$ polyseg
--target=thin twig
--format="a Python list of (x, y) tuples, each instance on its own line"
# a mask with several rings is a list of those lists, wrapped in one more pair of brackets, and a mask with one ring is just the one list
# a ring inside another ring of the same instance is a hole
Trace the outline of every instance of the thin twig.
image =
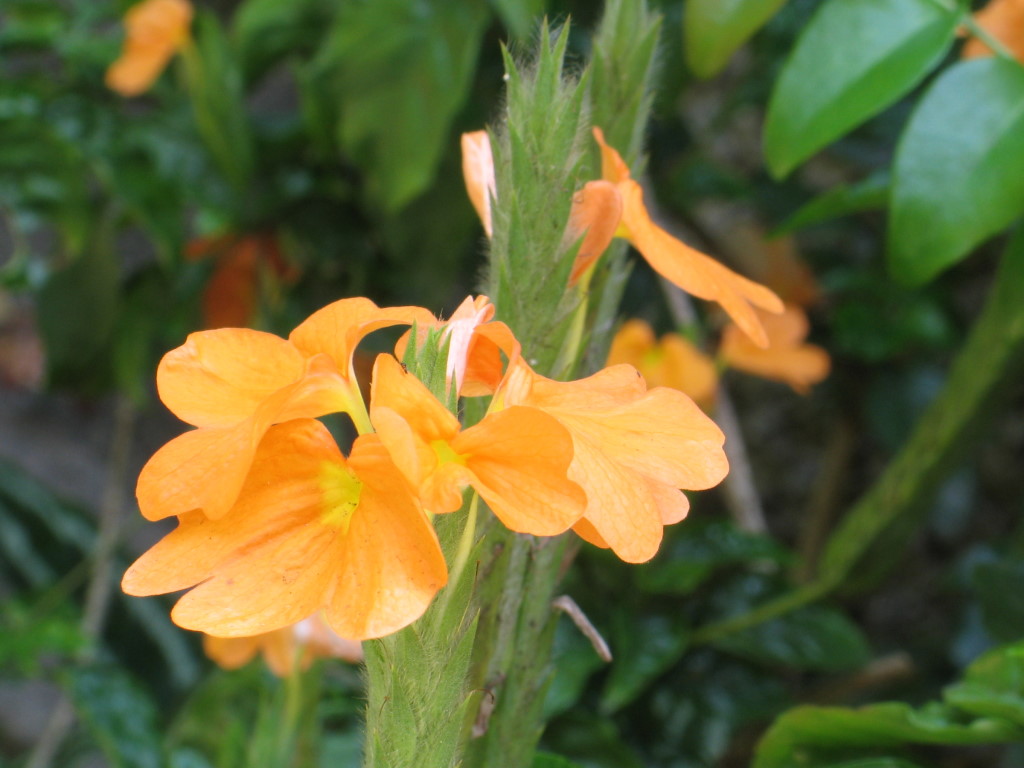
[[(92, 556), (92, 572), (87, 588), (80, 630), (86, 642), (84, 649), (75, 660), (77, 664), (87, 664), (95, 658), (97, 641), (107, 614), (111, 598), (111, 578), (112, 562), (119, 539), (123, 492), (126, 480), (136, 412), (134, 404), (127, 397), (119, 396), (116, 401), (107, 476), (101, 501), (97, 535)], [(67, 696), (61, 696), (26, 764), (26, 768), (49, 768), (74, 721), (74, 710)]]
[(591, 643), (595, 651), (601, 659), (607, 663), (611, 662), (613, 657), (609, 646), (596, 628), (575, 601), (569, 595), (563, 595), (552, 601), (552, 607), (566, 613), (580, 631)]

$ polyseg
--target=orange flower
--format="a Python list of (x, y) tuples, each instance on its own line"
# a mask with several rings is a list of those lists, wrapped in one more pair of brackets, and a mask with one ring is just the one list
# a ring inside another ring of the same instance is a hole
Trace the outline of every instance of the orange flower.
[(193, 510), (179, 516), (179, 526), (136, 561), (124, 575), (122, 586), (127, 594), (142, 596), (193, 588), (180, 599), (170, 615), (179, 626), (222, 637), (246, 637), (284, 628), (321, 611), (330, 627), (342, 637), (359, 640), (383, 636), (404, 627), (420, 616), (447, 579), (446, 567), (434, 530), (415, 496), (376, 435), (358, 436), (346, 461), (325, 427), (313, 419), (297, 419), (269, 428), (253, 457), (251, 469), (232, 507), (217, 521)]
[(577, 534), (599, 547), (609, 547), (626, 562), (643, 562), (654, 556), (660, 545), (664, 526), (684, 519), (690, 504), (680, 489), (701, 490), (717, 485), (728, 471), (722, 432), (689, 397), (678, 391), (663, 387), (649, 390), (639, 372), (630, 365), (615, 365), (577, 382), (558, 382), (536, 374), (518, 354), (518, 344), (502, 322), (481, 330), (498, 343), (510, 358), (509, 371), (491, 407), (499, 409), (520, 405), (539, 410), (555, 418), (572, 437), (573, 457), (567, 476), (585, 491), (588, 502), (583, 516), (573, 527)]
[(632, 319), (623, 324), (613, 339), (606, 365), (629, 364), (638, 369), (650, 387), (667, 386), (683, 392), (705, 407), (713, 402), (718, 381), (718, 374), (714, 361), (683, 336), (673, 333), (665, 334), (656, 342), (653, 330), (644, 320)]
[(765, 349), (757, 348), (733, 324), (724, 329), (718, 355), (731, 367), (762, 377), (787, 383), (798, 393), (806, 394), (812, 385), (822, 381), (829, 374), (830, 362), (828, 353), (818, 346), (803, 343), (809, 332), (809, 323), (803, 310), (793, 305), (787, 305), (784, 313), (780, 315), (763, 315), (762, 320), (769, 339), (769, 347)]
[(616, 150), (606, 144), (601, 129), (594, 127), (594, 135), (601, 148), (603, 178), (615, 184), (623, 200), (623, 213), (617, 234), (628, 239), (655, 271), (686, 292), (703, 299), (718, 302), (735, 323), (760, 347), (767, 347), (768, 340), (754, 307), (776, 313), (783, 311), (783, 304), (772, 291), (735, 273), (708, 256), (686, 245), (656, 225), (651, 219), (644, 205), (641, 186), (630, 176), (629, 169)]
[(126, 97), (136, 96), (148, 90), (162, 72), (173, 55), (185, 45), (189, 38), (189, 28), (194, 12), (188, 0), (144, 0), (127, 11), (124, 20), (126, 34), (122, 54), (106, 71), (106, 83), (108, 87)]
[(551, 417), (533, 408), (513, 407), (488, 415), (476, 425), (461, 431), (459, 422), (416, 377), (404, 372), (398, 361), (387, 355), (378, 356), (372, 382), (371, 419), (380, 438), (430, 511), (443, 514), (461, 508), (463, 487), (471, 485), (499, 519), (512, 531), (551, 536), (569, 529), (581, 517), (587, 500), (580, 488), (566, 477), (573, 453), (573, 443), (565, 429)]
[[(574, 198), (565, 237), (568, 242), (582, 241), (570, 277), (570, 284), (574, 284), (586, 274), (614, 236), (625, 238), (635, 247), (655, 271), (685, 291), (700, 298), (718, 302), (735, 323), (759, 346), (766, 347), (768, 340), (754, 307), (775, 313), (783, 311), (783, 303), (771, 290), (736, 273), (704, 254), (686, 245), (656, 225), (651, 219), (643, 203), (641, 186), (631, 177), (628, 167), (616, 150), (606, 144), (601, 129), (594, 127), (594, 135), (601, 148), (602, 162), (602, 181), (588, 183)], [(486, 152), (482, 147), (487, 138), (486, 132), (463, 135), (464, 168), (471, 167), (472, 173), (466, 171), (467, 189), (490, 236), (491, 215), (489, 203), (484, 210), (477, 201), (490, 198), (484, 195), (485, 186), (495, 174), (488, 144)]]
[[(974, 15), (975, 22), (1005, 46), (1019, 61), (1024, 62), (1024, 0), (992, 0), (983, 9)], [(982, 41), (973, 37), (965, 43), (961, 54), (963, 58), (970, 58), (992, 56), (994, 52)]]
[(221, 667), (227, 669), (237, 669), (248, 663), (258, 654), (262, 654), (267, 665), (276, 676), (285, 677), (295, 671), (296, 667), (307, 670), (315, 658), (338, 658), (354, 663), (361, 661), (363, 657), (361, 644), (338, 636), (317, 615), (303, 620), (293, 625), (270, 632), (248, 637), (223, 638), (210, 635), (203, 635), (203, 649), (207, 656)]
[(203, 313), (207, 328), (243, 327), (250, 325), (255, 314), (260, 284), (264, 280), (293, 281), (297, 276), (297, 271), (285, 261), (274, 233), (262, 233), (253, 235), (232, 235), (195, 239), (186, 247), (186, 259), (193, 260), (215, 257), (217, 264), (203, 293)]
[(314, 418), (336, 412), (347, 412), (362, 433), (371, 430), (352, 364), (353, 351), (361, 339), (372, 331), (394, 325), (433, 321), (429, 311), (416, 307), (380, 308), (366, 298), (341, 299), (319, 311), (294, 330), (287, 341), (268, 333), (243, 329), (222, 329), (191, 334), (183, 345), (165, 355), (157, 370), (157, 386), (161, 399), (176, 416), (199, 429), (187, 432), (164, 445), (143, 468), (136, 487), (141, 513), (151, 521), (197, 509), (213, 520), (224, 516), (235, 502), (261, 439), (271, 425), (301, 418)]

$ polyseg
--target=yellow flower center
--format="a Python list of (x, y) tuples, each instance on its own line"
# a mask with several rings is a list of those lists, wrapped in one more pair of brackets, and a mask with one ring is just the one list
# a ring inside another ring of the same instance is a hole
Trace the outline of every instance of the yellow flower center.
[(433, 440), (430, 444), (438, 460), (439, 465), (442, 465), (453, 462), (465, 466), (467, 455), (456, 453), (447, 441), (441, 440)]
[(319, 479), (320, 486), (323, 491), (321, 521), (326, 525), (339, 528), (343, 534), (348, 532), (352, 516), (358, 507), (363, 486), (362, 482), (346, 466), (332, 462), (325, 462), (322, 467)]

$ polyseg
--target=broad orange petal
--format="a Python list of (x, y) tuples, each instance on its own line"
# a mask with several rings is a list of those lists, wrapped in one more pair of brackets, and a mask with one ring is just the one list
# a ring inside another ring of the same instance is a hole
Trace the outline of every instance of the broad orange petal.
[(569, 278), (569, 284), (573, 285), (589, 270), (605, 251), (613, 239), (621, 221), (623, 209), (622, 199), (615, 185), (609, 181), (598, 180), (589, 182), (574, 196), (566, 231), (565, 239), (571, 243), (582, 238)]
[(759, 307), (770, 312), (780, 312), (784, 309), (781, 300), (769, 289), (743, 277), (704, 254), (684, 244), (653, 223), (643, 204), (641, 187), (635, 182), (628, 180), (619, 185), (624, 201), (623, 221), (630, 241), (655, 271), (685, 291), (700, 298), (718, 302), (735, 323), (758, 344), (763, 347), (767, 345), (767, 337), (754, 307)]
[(397, 413), (410, 424), (420, 439), (428, 443), (437, 440), (449, 441), (458, 433), (460, 426), (458, 419), (413, 375), (406, 372), (395, 358), (386, 354), (380, 354), (375, 363), (371, 391), (371, 422), (376, 408), (388, 408)]
[(253, 330), (233, 328), (191, 333), (183, 345), (167, 353), (158, 365), (156, 381), (160, 399), (180, 419), (195, 426), (204, 427), (224, 427), (233, 425), (253, 415), (260, 404), (278, 390), (298, 380), (305, 372), (305, 359), (298, 349), (283, 339), (271, 334)]
[(435, 321), (434, 315), (424, 308), (408, 306), (381, 308), (368, 299), (361, 297), (338, 300), (315, 313), (290, 333), (289, 339), (306, 357), (322, 353), (329, 355), (335, 362), (339, 371), (348, 376), (351, 369), (353, 352), (363, 338), (374, 331), (396, 325), (410, 325), (415, 322), (430, 327)]
[(468, 195), (480, 219), (487, 236), (492, 237), (491, 198), (496, 197), (496, 185), (493, 159), (489, 136), (486, 129), (462, 134), (461, 139), (463, 173)]
[(467, 456), (466, 466), (473, 474), (473, 486), (495, 514), (510, 530), (541, 536), (551, 536), (564, 532), (581, 517), (586, 507), (587, 498), (582, 489), (569, 479), (567, 473), (573, 457), (573, 442), (571, 436), (557, 420), (536, 409), (512, 406), (486, 417), (476, 425), (461, 432), (452, 442), (453, 451)]
[(799, 393), (806, 394), (811, 386), (825, 379), (830, 371), (830, 358), (825, 350), (815, 345), (803, 343), (809, 329), (806, 314), (797, 306), (787, 306), (784, 314), (763, 317), (770, 346), (766, 349), (757, 348), (734, 326), (729, 326), (724, 329), (719, 351), (720, 356), (729, 366), (761, 377), (786, 383)]

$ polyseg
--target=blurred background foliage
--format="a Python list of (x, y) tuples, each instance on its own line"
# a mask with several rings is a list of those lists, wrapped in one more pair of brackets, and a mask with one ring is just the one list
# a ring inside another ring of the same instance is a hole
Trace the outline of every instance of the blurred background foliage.
[[(663, 550), (652, 563), (631, 567), (594, 548), (583, 548), (564, 586), (608, 640), (616, 658), (606, 665), (568, 619), (561, 624), (547, 705), (551, 720), (535, 765), (597, 768), (1014, 766), (1024, 761), (1024, 531), (1021, 527), (1024, 403), (1011, 387), (981, 443), (966, 442), (982, 411), (967, 411), (959, 464), (944, 456), (919, 490), (916, 509), (859, 537), (837, 522), (897, 453), (949, 377), (1006, 248), (1003, 283), (1024, 284), (1024, 244), (998, 235), (1024, 213), (1024, 70), (1008, 56), (959, 62), (964, 5), (940, 0), (663, 0), (652, 4), (664, 16), (646, 180), (665, 220), (692, 242), (758, 280), (771, 282), (772, 264), (807, 264), (817, 286), (812, 338), (832, 353), (833, 374), (804, 399), (781, 386), (731, 373), (727, 376), (770, 533), (740, 529), (722, 493), (701, 494), (689, 522), (669, 528)], [(127, 99), (106, 88), (103, 74), (122, 48), (124, 3), (111, 0), (5, 0), (0, 10), (0, 342), (1, 420), (49, 410), (133, 414), (83, 440), (83, 450), (123, 457), (107, 484), (119, 489), (171, 425), (154, 402), (152, 380), (158, 357), (196, 328), (243, 324), (284, 334), (312, 310), (342, 296), (368, 295), (379, 304), (415, 303), (446, 313), (477, 286), (484, 240), (462, 183), (458, 136), (496, 118), (502, 98), (501, 42), (526, 53), (541, 14), (571, 22), (570, 64), (582, 68), (600, 6), (581, 0), (251, 0), (198, 2), (191, 48), (142, 97)], [(277, 681), (259, 663), (231, 673), (211, 668), (196, 638), (172, 625), (161, 602), (122, 597), (113, 584), (138, 549), (133, 510), (67, 500), (54, 479), (22, 462), (12, 427), (0, 421), (0, 765), (209, 768), (356, 765), (360, 748), (361, 681), (357, 669), (325, 662), (291, 681)], [(50, 714), (45, 706), (20, 725), (16, 713), (42, 680), (67, 694), (78, 723), (50, 757), (33, 746)], [(637, 269), (626, 288), (623, 316), (642, 316), (663, 332), (677, 327), (655, 276)], [(974, 375), (984, 402), (1016, 375), (1022, 333), (1018, 320)], [(828, 586), (760, 624), (743, 618), (822, 579)], [(1016, 317), (1012, 284), (984, 327), (990, 338)], [(281, 711), (299, 712), (297, 730), (280, 727)], [(134, 451), (117, 453), (125, 435), (136, 435)]]

